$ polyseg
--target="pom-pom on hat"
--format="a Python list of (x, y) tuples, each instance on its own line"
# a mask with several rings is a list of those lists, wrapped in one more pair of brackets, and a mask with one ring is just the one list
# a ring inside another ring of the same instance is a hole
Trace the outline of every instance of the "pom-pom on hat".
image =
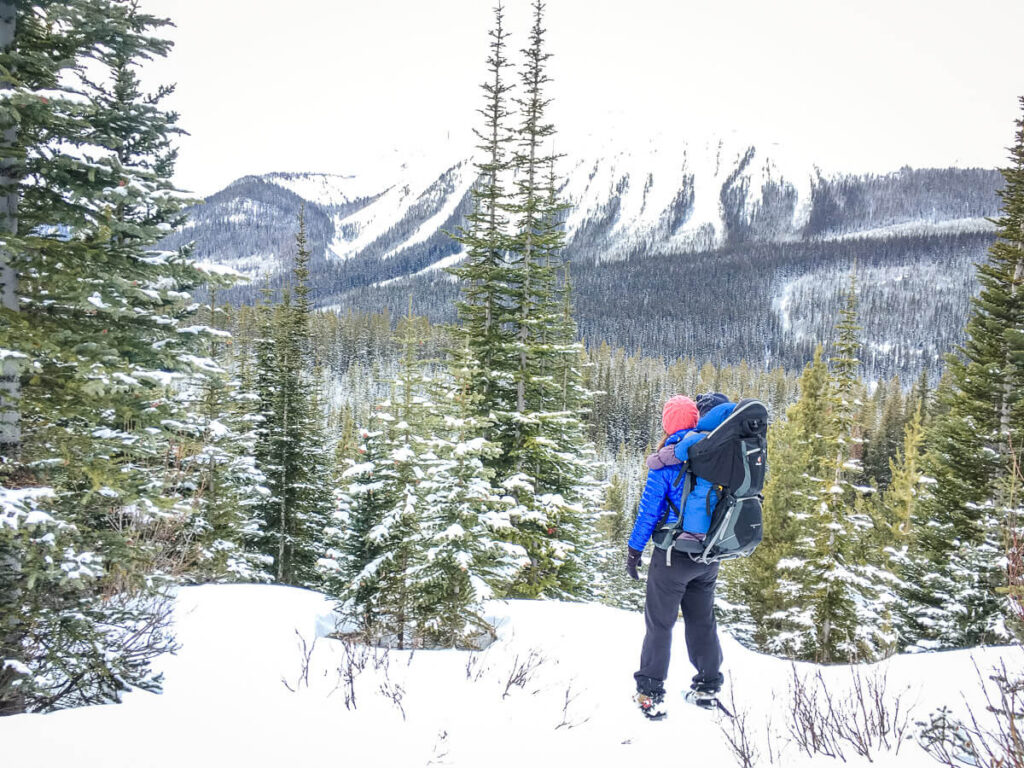
[(696, 403), (700, 416), (702, 417), (713, 408), (719, 405), (729, 402), (729, 398), (725, 395), (721, 393), (706, 393), (696, 396)]
[(681, 395), (675, 395), (668, 400), (663, 407), (662, 420), (663, 430), (670, 435), (680, 430), (694, 428), (698, 420), (698, 410), (696, 404), (688, 397)]

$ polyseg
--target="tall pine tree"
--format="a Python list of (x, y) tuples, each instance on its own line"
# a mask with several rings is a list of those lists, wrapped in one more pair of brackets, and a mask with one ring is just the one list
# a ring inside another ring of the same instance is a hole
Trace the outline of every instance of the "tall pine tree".
[(1024, 116), (1016, 122), (1015, 144), (1010, 151), (1010, 165), (1001, 172), (1006, 184), (1000, 192), (1001, 215), (996, 221), (998, 238), (977, 270), (981, 291), (973, 301), (964, 346), (947, 358), (947, 376), (936, 396), (935, 410), (926, 441), (925, 474), (933, 480), (917, 509), (906, 596), (909, 602), (910, 639), (930, 647), (960, 647), (1001, 641), (1006, 639), (1006, 599), (996, 591), (1007, 583), (1004, 561), (1006, 529), (1011, 502), (1007, 494), (1014, 465), (1024, 445), (1024, 222)]
[[(479, 133), (484, 158), (469, 229), (460, 239), (467, 249), (466, 264), (457, 272), (464, 290), (459, 316), (463, 319), (467, 354), (459, 364), (472, 373), (479, 400), (479, 412), (490, 419), (489, 437), (502, 450), (487, 461), (504, 493), (513, 503), (511, 544), (525, 547), (531, 561), (511, 588), (513, 595), (583, 595), (585, 582), (583, 545), (601, 502), (600, 484), (590, 476), (594, 454), (579, 417), (585, 411), (589, 397), (583, 388), (567, 279), (559, 285), (564, 263), (562, 214), (553, 167), (556, 157), (546, 148), (555, 130), (546, 117), (548, 76), (542, 1), (533, 3), (534, 20), (524, 55), (517, 105), (519, 124), (514, 133), (515, 148), (509, 160), (506, 149), (509, 139), (502, 8), (498, 5), (488, 64), (491, 76), (485, 86), (485, 129)], [(501, 182), (510, 170), (515, 186), (508, 194)]]
[[(5, 582), (17, 584), (13, 605), (0, 595), (1, 643), (29, 675), (0, 674), (0, 710), (46, 709), (73, 704), (116, 700), (128, 686), (156, 687), (160, 681), (147, 668), (152, 655), (166, 649), (166, 603), (150, 589), (175, 573), (168, 546), (190, 515), (178, 469), (170, 460), (177, 437), (167, 425), (181, 415), (174, 393), (206, 360), (201, 354), (201, 332), (183, 334), (196, 310), (188, 291), (206, 279), (183, 254), (155, 252), (152, 245), (183, 221), (184, 198), (170, 184), (176, 117), (160, 105), (169, 88), (143, 94), (135, 72), (145, 60), (165, 55), (171, 44), (152, 33), (168, 23), (140, 12), (136, 3), (105, 0), (18, 3), (12, 44), (3, 52), (5, 162), (19, 190), (18, 230), (6, 240), (3, 258), (8, 289), (17, 281), (18, 307), (5, 304), (0, 325), (0, 347), (21, 358), (21, 450), (16, 468), (18, 481), (53, 489), (33, 502), (56, 536), (56, 549), (41, 558), (38, 545), (54, 541), (45, 535), (26, 548), (1, 544)], [(53, 566), (68, 557), (79, 565), (63, 562), (72, 579), (55, 573)]]
[(261, 553), (273, 562), (272, 575), (277, 582), (315, 587), (321, 578), (317, 565), (324, 547), (323, 534), (331, 515), (330, 454), (319, 392), (321, 384), (319, 370), (314, 363), (310, 345), (309, 252), (304, 214), (300, 211), (293, 272), (294, 286), (286, 286), (281, 302), (272, 308), (263, 305), (260, 335), (255, 348), (261, 422), (255, 451), (258, 468), (266, 476), (269, 493), (260, 503), (258, 513), (262, 522)]
[(472, 189), (473, 209), (467, 217), (467, 226), (456, 237), (467, 253), (461, 265), (450, 270), (461, 282), (462, 297), (457, 306), (461, 324), (458, 332), (464, 342), (457, 346), (456, 363), (468, 372), (474, 391), (479, 392), (478, 407), (484, 417), (493, 409), (510, 412), (512, 400), (512, 368), (515, 351), (509, 325), (510, 305), (509, 288), (512, 278), (507, 252), (510, 201), (505, 186), (510, 169), (509, 146), (513, 138), (507, 124), (512, 86), (507, 80), (507, 33), (504, 27), (504, 8), (500, 1), (495, 8), (495, 26), (489, 33), (488, 80), (481, 85), (486, 101), (479, 111), (484, 119), (483, 129), (475, 129), (480, 157), (476, 164), (479, 179)]

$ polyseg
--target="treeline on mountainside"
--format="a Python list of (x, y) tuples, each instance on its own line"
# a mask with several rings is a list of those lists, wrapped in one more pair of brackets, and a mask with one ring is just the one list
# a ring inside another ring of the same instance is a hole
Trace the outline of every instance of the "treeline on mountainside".
[[(576, 229), (564, 252), (577, 268), (578, 319), (582, 338), (669, 357), (707, 356), (718, 365), (767, 358), (773, 366), (799, 367), (813, 352), (816, 339), (823, 338), (839, 305), (837, 276), (848, 271), (854, 259), (865, 266), (861, 301), (864, 324), (866, 376), (914, 378), (924, 369), (937, 376), (945, 352), (961, 340), (971, 297), (977, 290), (973, 265), (983, 257), (993, 235), (979, 232), (922, 234), (898, 231), (901, 223), (990, 216), (997, 208), (998, 173), (979, 169), (905, 169), (890, 175), (814, 179), (808, 223), (794, 231), (796, 191), (787, 183), (773, 181), (760, 190), (748, 190), (742, 175), (722, 188), (726, 248), (702, 248), (695, 253), (665, 252), (643, 238), (623, 256), (608, 257), (607, 244), (618, 221), (617, 199)], [(341, 206), (307, 205), (314, 305), (352, 307), (370, 313), (386, 305), (395, 316), (405, 313), (410, 292), (414, 297), (413, 311), (436, 322), (454, 322), (459, 288), (437, 271), (409, 277), (458, 252), (458, 244), (445, 235), (463, 225), (472, 205), (471, 195), (464, 196), (436, 232), (424, 241), (403, 248), (404, 239), (440, 210), (445, 194), (455, 194), (449, 168), (393, 226), (353, 256), (342, 260), (327, 254), (334, 239), (355, 233), (336, 232), (332, 216), (357, 212), (375, 198), (366, 198)], [(163, 247), (176, 248), (195, 238), (196, 256), (252, 272), (266, 270), (271, 285), (279, 290), (288, 273), (272, 255), (287, 247), (301, 198), (271, 181), (278, 176), (242, 178), (190, 211), (194, 224), (164, 240)], [(672, 312), (659, 328), (641, 324), (627, 308), (642, 294), (656, 305), (675, 303), (678, 291), (688, 291), (697, 312), (720, 306), (730, 286), (739, 283), (758, 293), (737, 305), (713, 338), (736, 340), (712, 345), (687, 335)], [(255, 303), (263, 277), (224, 293), (234, 303)], [(789, 316), (804, 320), (794, 329), (781, 316), (779, 304), (792, 285), (800, 300), (789, 305)], [(853, 232), (895, 226), (894, 232), (845, 240)], [(684, 206), (672, 227), (683, 226), (690, 210)]]
[[(818, 341), (829, 336), (832, 320), (841, 305), (842, 280), (856, 262), (860, 274), (865, 377), (882, 380), (895, 375), (912, 380), (925, 370), (934, 380), (942, 370), (943, 355), (962, 341), (971, 297), (978, 290), (974, 268), (994, 239), (986, 232), (795, 243), (754, 243), (698, 254), (645, 255), (623, 261), (573, 262), (574, 292), (580, 337), (590, 346), (604, 342), (632, 351), (672, 358), (702, 358), (719, 365), (734, 365), (742, 361), (797, 370), (811, 356)], [(452, 322), (459, 286), (435, 271), (399, 282), (350, 290), (329, 300), (369, 313), (386, 306), (394, 315), (405, 311), (411, 295), (414, 311), (436, 322)]]
[(980, 169), (904, 169), (895, 174), (852, 177), (826, 178), (819, 175), (812, 187), (810, 214), (803, 230), (804, 236), (819, 236), (843, 234), (864, 229), (891, 226), (905, 221), (932, 220), (939, 211), (942, 218), (949, 219), (987, 217), (998, 202), (995, 198), (1000, 180), (992, 171)]
[[(458, 289), (458, 324), (442, 327), (415, 313), (408, 293), (401, 311), (315, 311), (315, 212), (296, 199), (290, 238), (275, 255), (289, 265), (283, 279), (249, 283), (253, 303), (238, 307), (230, 293), (238, 278), (222, 266), (199, 266), (187, 242), (163, 251), (156, 243), (184, 225), (185, 198), (173, 187), (175, 116), (159, 106), (171, 90), (141, 91), (137, 66), (170, 48), (158, 35), (166, 23), (117, 0), (20, 3), (10, 29), (0, 24), (3, 154), (9, 180), (2, 256), (0, 472), (0, 714), (117, 701), (128, 688), (160, 688), (151, 660), (172, 649), (170, 588), (200, 582), (274, 582), (323, 590), (337, 598), (342, 631), (368, 642), (405, 647), (483, 647), (494, 637), (483, 607), (487, 597), (563, 598), (636, 608), (643, 592), (623, 571), (624, 549), (645, 477), (643, 457), (659, 439), (660, 405), (669, 394), (711, 391), (762, 398), (772, 410), (764, 543), (750, 559), (723, 567), (727, 626), (745, 643), (771, 653), (826, 662), (871, 660), (898, 651), (997, 643), (1022, 629), (1011, 620), (1010, 600), (1020, 600), (1019, 563), (1024, 373), (1024, 119), (1008, 167), (997, 240), (977, 273), (982, 290), (967, 319), (965, 341), (933, 391), (927, 374), (909, 381), (868, 377), (862, 325), (871, 295), (857, 280), (875, 265), (861, 241), (833, 269), (853, 274), (826, 329), (808, 326), (817, 348), (797, 365), (765, 364), (764, 355), (716, 366), (710, 353), (667, 359), (595, 340), (588, 351), (580, 342), (574, 306), (587, 270), (567, 260), (556, 158), (550, 155), (543, 3), (534, 1), (532, 27), (513, 69), (500, 4), (490, 36), (475, 187), (465, 225), (452, 233), (467, 259), (437, 280)], [(632, 306), (657, 324), (672, 311)]]
[[(789, 185), (772, 183), (759, 192), (766, 200), (750, 203), (751, 189), (734, 192), (735, 203), (722, 205), (728, 247), (759, 242), (817, 241), (910, 222), (990, 217), (998, 207), (997, 190), (1002, 178), (990, 169), (908, 169), (881, 176), (817, 177), (812, 186), (812, 206), (806, 224), (793, 230), (795, 194)], [(287, 267), (271, 257), (285, 252), (302, 199), (273, 180), (301, 174), (242, 177), (187, 211), (191, 222), (184, 230), (170, 234), (160, 247), (172, 249), (194, 240), (197, 259), (244, 265), (265, 256), (279, 286), (286, 279)], [(332, 217), (354, 214), (377, 198), (361, 198), (340, 206), (305, 200), (316, 287), (313, 295), (316, 305), (330, 303), (351, 290), (365, 288), (381, 281), (379, 255), (397, 251), (409, 274), (431, 263), (428, 252), (444, 244), (440, 239), (404, 246), (407, 235), (440, 211), (444, 193), (453, 193), (453, 168), (443, 172), (435, 184), (424, 192), (424, 205), (414, 207), (356, 257), (339, 264), (325, 259), (327, 248), (337, 238), (351, 238), (356, 232), (337, 232)], [(619, 221), (618, 197), (611, 198), (609, 207), (580, 224), (565, 247), (571, 262), (606, 261), (608, 235)], [(453, 207), (453, 215), (438, 228), (442, 233), (456, 231), (472, 209), (468, 194)], [(671, 232), (684, 224), (694, 202), (683, 183), (681, 209), (666, 224)], [(255, 287), (241, 284), (225, 295), (250, 303), (256, 299)], [(658, 253), (657, 247), (640, 241), (628, 257), (634, 259)], [(787, 207), (780, 212), (772, 199), (785, 196)], [(896, 239), (914, 234), (897, 230), (887, 236)], [(449, 252), (458, 246), (447, 240)]]

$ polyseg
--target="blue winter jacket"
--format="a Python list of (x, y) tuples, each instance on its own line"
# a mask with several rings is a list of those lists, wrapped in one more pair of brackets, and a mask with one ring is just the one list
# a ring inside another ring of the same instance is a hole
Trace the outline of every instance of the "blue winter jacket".
[[(669, 498), (677, 510), (681, 502), (686, 479), (685, 475), (676, 486), (675, 481), (679, 475), (680, 465), (676, 464), (659, 469), (649, 470), (647, 481), (639, 506), (639, 510), (629, 542), (629, 547), (642, 551), (668, 508), (668, 513), (665, 524), (672, 525), (678, 517), (666, 503)], [(717, 494), (709, 481), (696, 477), (683, 512), (683, 531), (705, 535), (710, 525), (710, 512), (717, 502)], [(675, 455), (683, 462), (687, 461), (689, 449), (722, 423), (734, 410), (736, 403), (724, 403), (712, 409), (699, 420), (695, 428), (676, 432), (666, 440), (666, 445), (675, 445)]]

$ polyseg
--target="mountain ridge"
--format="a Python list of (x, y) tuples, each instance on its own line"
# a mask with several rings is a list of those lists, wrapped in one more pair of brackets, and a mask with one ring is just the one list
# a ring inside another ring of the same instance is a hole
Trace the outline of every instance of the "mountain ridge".
[[(603, 306), (628, 306), (630, 297), (618, 295), (628, 283), (654, 305), (671, 305), (681, 288), (706, 278), (688, 273), (687, 263), (724, 272), (737, 281), (762, 279), (771, 285), (755, 290), (759, 304), (716, 333), (769, 334), (767, 361), (797, 367), (807, 355), (806, 339), (827, 339), (836, 275), (849, 270), (856, 258), (867, 265), (861, 284), (887, 291), (885, 301), (911, 325), (919, 297), (907, 294), (894, 269), (911, 278), (941, 265), (953, 276), (942, 284), (956, 297), (930, 341), (923, 327), (897, 328), (898, 338), (867, 339), (875, 350), (901, 348), (913, 338), (921, 354), (907, 352), (891, 364), (878, 356), (879, 374), (939, 368), (963, 324), (974, 287), (972, 264), (983, 256), (995, 227), (987, 220), (998, 213), (999, 172), (982, 169), (901, 169), (884, 175), (825, 175), (812, 163), (789, 157), (775, 158), (749, 145), (722, 141), (651, 146), (565, 160), (561, 194), (570, 207), (566, 221), (566, 254), (575, 271), (581, 330), (591, 339), (607, 337), (612, 343), (650, 344), (646, 351), (671, 357), (710, 354), (716, 362), (731, 362), (728, 343), (704, 349), (668, 336), (638, 342), (634, 333), (619, 333), (633, 319), (608, 316)], [(319, 307), (404, 310), (412, 294), (416, 311), (439, 321), (453, 321), (454, 286), (443, 268), (459, 261), (460, 247), (447, 233), (456, 232), (471, 209), (476, 171), (469, 160), (418, 159), (362, 174), (275, 173), (242, 177), (191, 210), (190, 224), (164, 241), (164, 248), (194, 240), (196, 258), (234, 268), (252, 278), (251, 284), (231, 290), (229, 301), (254, 301), (261, 284), (281, 285), (290, 267), (298, 211), (304, 207), (312, 256), (312, 295)], [(796, 323), (779, 315), (786, 286), (810, 273), (824, 279), (801, 286), (799, 306), (814, 316)], [(713, 284), (694, 300), (707, 312), (717, 312), (714, 302), (730, 301), (722, 289)], [(667, 279), (648, 283), (631, 273), (656, 264)], [(735, 347), (747, 355), (757, 346), (753, 338)], [(757, 313), (773, 315), (776, 324), (766, 330)], [(888, 262), (873, 259), (880, 248)], [(915, 282), (915, 291), (931, 289)]]

